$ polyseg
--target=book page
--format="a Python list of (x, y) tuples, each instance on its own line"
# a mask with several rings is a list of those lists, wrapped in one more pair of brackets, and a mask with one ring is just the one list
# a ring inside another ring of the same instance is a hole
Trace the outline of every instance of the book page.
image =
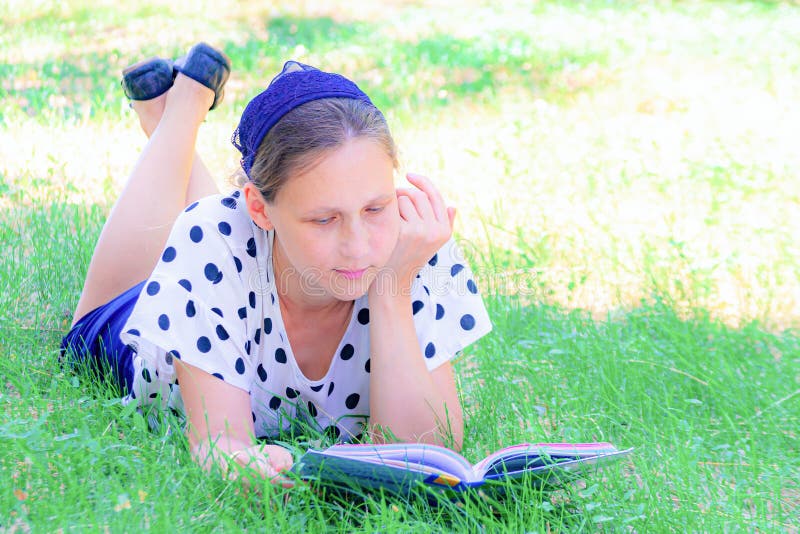
[(551, 461), (588, 457), (617, 452), (616, 448), (609, 443), (599, 442), (597, 443), (527, 443), (510, 446), (499, 450), (480, 461), (473, 468), (476, 476), (481, 477), (488, 471), (494, 468), (502, 468), (502, 464), (506, 463), (508, 471), (544, 465), (548, 462), (548, 456)]
[(480, 473), (481, 479), (492, 479), (508, 477), (515, 478), (525, 473), (570, 472), (579, 472), (628, 454), (634, 449), (619, 450), (615, 449), (611, 452), (600, 452), (576, 454), (562, 453), (555, 452), (551, 455), (528, 454), (522, 453), (501, 459), (497, 459), (493, 462), (485, 465)]
[(470, 481), (479, 480), (475, 476), (471, 465), (464, 457), (453, 451), (444, 447), (427, 444), (343, 444), (332, 446), (324, 451), (327, 455), (386, 463), (390, 462), (394, 466), (401, 466), (426, 472), (452, 475), (461, 480)]

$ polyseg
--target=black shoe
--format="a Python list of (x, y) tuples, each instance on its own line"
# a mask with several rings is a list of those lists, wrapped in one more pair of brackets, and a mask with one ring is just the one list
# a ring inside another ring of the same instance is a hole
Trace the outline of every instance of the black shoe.
[(161, 95), (171, 88), (173, 83), (173, 66), (170, 60), (154, 57), (135, 64), (123, 70), (123, 75), (121, 84), (125, 94), (130, 100), (149, 100)]
[(215, 92), (215, 99), (210, 109), (217, 107), (224, 97), (224, 86), (229, 77), (231, 64), (229, 58), (223, 53), (202, 42), (193, 46), (185, 56), (174, 61), (174, 70), (183, 74)]

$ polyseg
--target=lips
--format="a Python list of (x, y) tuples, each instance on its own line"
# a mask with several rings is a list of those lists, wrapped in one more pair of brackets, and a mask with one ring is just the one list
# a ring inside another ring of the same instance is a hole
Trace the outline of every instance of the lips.
[(346, 278), (351, 279), (357, 279), (361, 277), (366, 271), (366, 269), (354, 270), (344, 270), (336, 269), (336, 273), (337, 272)]

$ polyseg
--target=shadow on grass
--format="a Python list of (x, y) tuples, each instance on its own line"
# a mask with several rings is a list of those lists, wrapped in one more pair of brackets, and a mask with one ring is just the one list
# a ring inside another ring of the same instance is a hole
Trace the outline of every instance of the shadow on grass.
[[(314, 18), (278, 17), (264, 21), (269, 36), (265, 39), (251, 39), (242, 44), (227, 42), (222, 47), (232, 60), (233, 68), (249, 88), (244, 91), (250, 97), (260, 91), (285, 60), (291, 59), (300, 44), (314, 57), (331, 58), (320, 62), (320, 67), (341, 73), (357, 81), (382, 109), (414, 109), (446, 105), (454, 100), (479, 96), (487, 105), (501, 88), (518, 87), (537, 95), (551, 92), (566, 95), (587, 89), (564, 81), (564, 73), (605, 60), (603, 51), (553, 50), (539, 46), (528, 34), (519, 32), (500, 35), (486, 35), (479, 39), (458, 39), (445, 34), (436, 34), (411, 42), (388, 39), (382, 35), (380, 26), (364, 23), (340, 23), (326, 17)], [(118, 75), (124, 66), (142, 58), (122, 58), (118, 50), (110, 49), (104, 52), (81, 53), (77, 50), (41, 63), (0, 63), (0, 98), (6, 101), (6, 115), (12, 107), (40, 121), (62, 120), (117, 113), (124, 104)], [(178, 56), (181, 50), (164, 50), (160, 54)], [(234, 100), (236, 107), (244, 103)]]

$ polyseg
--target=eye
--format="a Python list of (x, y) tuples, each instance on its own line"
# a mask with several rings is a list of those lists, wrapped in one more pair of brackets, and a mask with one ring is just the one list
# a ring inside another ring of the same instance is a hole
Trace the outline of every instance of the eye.
[(333, 221), (334, 217), (329, 217), (325, 218), (317, 219), (312, 220), (313, 223), (319, 225), (326, 225)]
[(370, 213), (379, 213), (384, 210), (384, 206), (379, 206), (381, 207), (377, 207), (367, 208), (366, 211)]

